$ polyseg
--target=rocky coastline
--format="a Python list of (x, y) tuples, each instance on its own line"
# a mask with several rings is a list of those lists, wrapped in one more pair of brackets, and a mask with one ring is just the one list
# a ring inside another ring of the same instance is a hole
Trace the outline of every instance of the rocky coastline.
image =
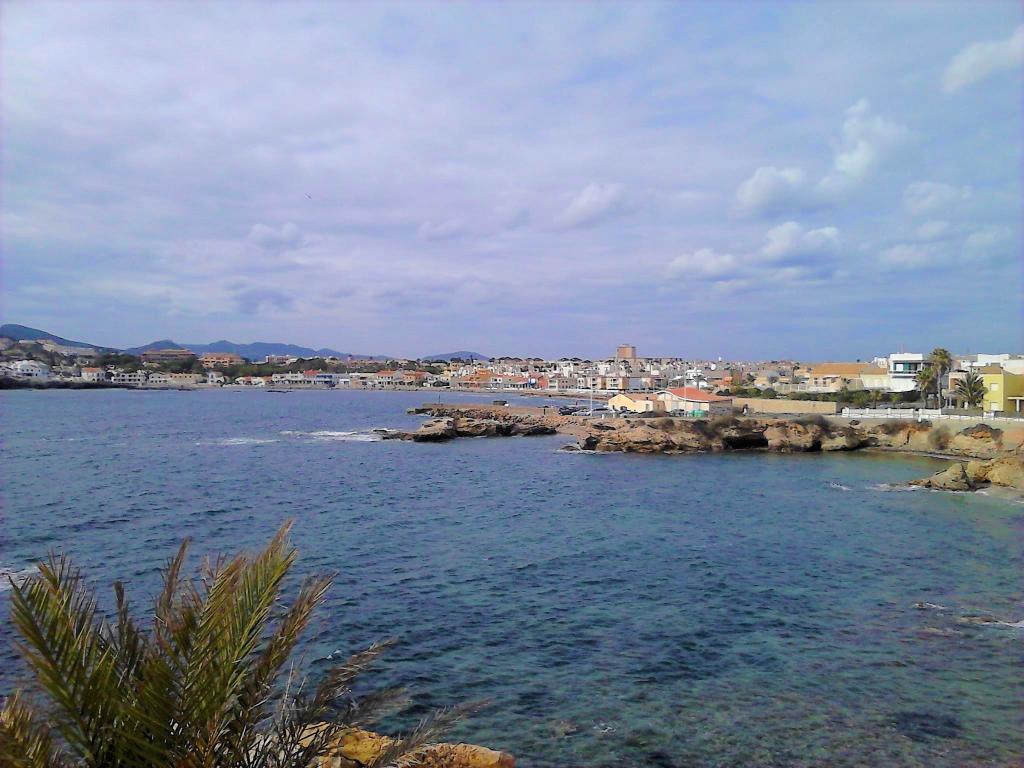
[(679, 454), (741, 450), (792, 453), (868, 450), (900, 452), (966, 460), (933, 477), (914, 482), (915, 486), (945, 490), (973, 490), (993, 485), (1024, 489), (1024, 423), (1004, 429), (981, 423), (958, 429), (952, 422), (934, 423), (927, 421), (860, 421), (814, 416), (783, 418), (721, 416), (704, 419), (629, 416), (599, 419), (560, 415), (554, 408), (433, 404), (411, 409), (410, 413), (432, 417), (412, 431), (386, 431), (383, 438), (427, 442), (441, 442), (464, 437), (495, 437), (564, 434), (577, 440), (565, 450), (661, 454)]

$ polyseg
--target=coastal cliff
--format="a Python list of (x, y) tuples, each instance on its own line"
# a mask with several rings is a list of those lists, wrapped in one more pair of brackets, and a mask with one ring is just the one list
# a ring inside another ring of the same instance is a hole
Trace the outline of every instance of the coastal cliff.
[[(423, 749), (417, 764), (426, 768), (514, 768), (515, 759), (509, 754), (474, 745), (460, 744), (434, 744)], [(359, 729), (353, 729), (345, 732), (333, 746), (331, 753), (318, 761), (317, 768), (362, 768), (378, 759), (385, 750), (393, 746), (395, 740), (390, 737)]]
[(621, 417), (599, 420), (560, 415), (548, 408), (438, 404), (423, 406), (410, 412), (434, 417), (412, 432), (389, 432), (384, 437), (432, 443), (462, 437), (564, 434), (577, 438), (575, 449), (600, 452), (675, 453), (714, 452), (733, 450), (759, 450), (777, 452), (851, 451), (865, 448), (989, 460), (1009, 456), (1024, 456), (1024, 424), (1003, 430), (983, 423), (957, 430), (948, 423), (933, 424), (927, 421), (849, 421), (812, 416), (789, 419), (722, 416), (706, 419)]

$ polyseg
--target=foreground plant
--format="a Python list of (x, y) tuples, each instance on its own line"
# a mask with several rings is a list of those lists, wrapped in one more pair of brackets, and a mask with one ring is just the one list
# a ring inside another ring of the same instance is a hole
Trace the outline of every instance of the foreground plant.
[[(140, 627), (131, 617), (123, 586), (115, 582), (117, 615), (108, 620), (98, 614), (96, 597), (66, 556), (51, 556), (24, 585), (12, 584), (12, 622), (22, 640), (18, 647), (36, 680), (32, 698), (18, 691), (7, 699), (0, 714), (0, 766), (15, 768), (129, 768), (159, 766), (178, 768), (306, 768), (331, 751), (345, 733), (405, 704), (403, 691), (392, 688), (358, 699), (352, 693), (353, 682), (391, 643), (376, 644), (332, 668), (318, 685), (310, 687), (285, 666), (331, 582), (326, 576), (305, 580), (290, 607), (278, 603), (282, 583), (294, 562), (297, 551), (288, 544), (286, 524), (261, 553), (205, 564), (198, 579), (182, 579), (188, 543), (183, 543), (166, 568), (150, 628)], [(425, 745), (466, 712), (453, 709), (436, 712), (409, 735), (395, 740), (371, 762), (372, 766), (415, 765)]]

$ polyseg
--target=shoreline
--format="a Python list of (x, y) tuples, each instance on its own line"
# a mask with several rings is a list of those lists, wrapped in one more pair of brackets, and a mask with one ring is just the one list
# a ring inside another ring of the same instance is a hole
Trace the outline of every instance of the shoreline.
[(563, 450), (608, 453), (686, 454), (744, 451), (786, 453), (868, 452), (876, 455), (893, 454), (953, 462), (950, 466), (929, 477), (911, 482), (909, 486), (938, 490), (975, 491), (998, 487), (1024, 494), (1024, 428), (1001, 429), (984, 423), (967, 426), (953, 434), (946, 424), (898, 420), (866, 424), (843, 423), (853, 420), (822, 417), (779, 418), (720, 416), (704, 419), (677, 417), (581, 417), (552, 413), (535, 406), (481, 406), (469, 404), (442, 403), (410, 408), (409, 413), (431, 417), (414, 431), (392, 431), (383, 438), (422, 442), (444, 442), (463, 437), (498, 437), (560, 434), (575, 438), (577, 444), (564, 446)]

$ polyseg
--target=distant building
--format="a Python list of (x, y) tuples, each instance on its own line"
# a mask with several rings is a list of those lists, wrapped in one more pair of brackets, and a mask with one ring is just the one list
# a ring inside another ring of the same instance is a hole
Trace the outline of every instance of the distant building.
[(802, 391), (814, 393), (835, 393), (844, 389), (853, 390), (863, 389), (863, 383), (860, 377), (865, 367), (863, 363), (828, 362), (817, 364), (806, 373), (806, 381), (798, 388)]
[(144, 371), (138, 371), (130, 372), (120, 371), (114, 373), (111, 378), (112, 383), (133, 386), (141, 386), (146, 384), (148, 379), (148, 374)]
[(158, 363), (187, 362), (196, 358), (196, 356), (192, 351), (182, 348), (169, 348), (165, 349), (153, 349), (143, 352), (140, 357), (144, 363), (153, 364)]
[(637, 359), (636, 348), (634, 345), (626, 344), (622, 344), (617, 347), (615, 358), (618, 361), (633, 361)]
[(9, 364), (7, 368), (14, 377), (19, 378), (38, 380), (47, 380), (53, 377), (50, 367), (41, 362), (33, 360), (20, 360)]
[(199, 358), (201, 365), (206, 369), (212, 369), (240, 365), (245, 362), (241, 356), (232, 352), (207, 352), (202, 354)]
[(104, 382), (108, 380), (108, 373), (104, 368), (94, 367), (85, 367), (81, 369), (80, 377), (84, 382)]

